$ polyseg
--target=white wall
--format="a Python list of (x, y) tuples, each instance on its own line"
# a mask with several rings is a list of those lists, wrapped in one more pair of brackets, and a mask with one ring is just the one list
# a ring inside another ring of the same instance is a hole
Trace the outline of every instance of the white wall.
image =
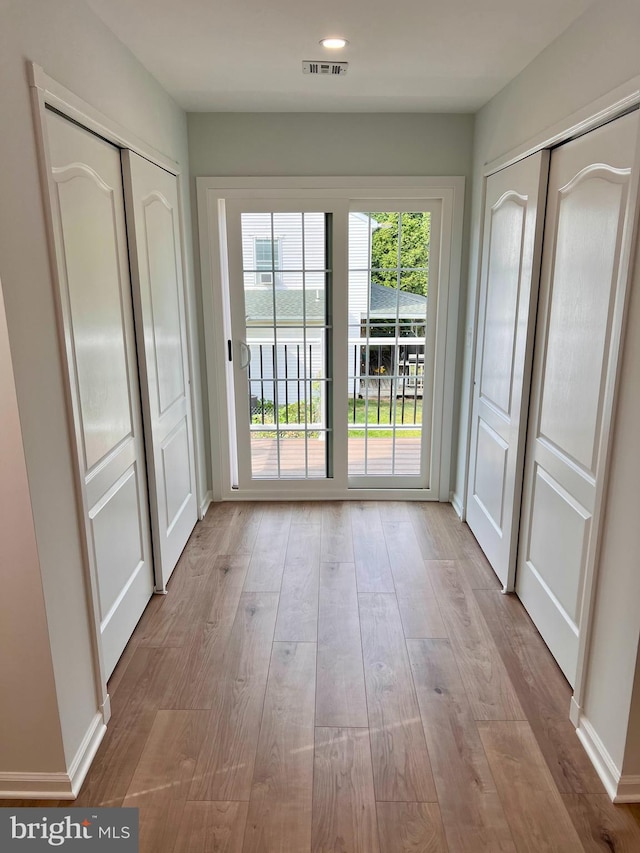
[[(161, 152), (187, 166), (186, 116), (156, 82), (81, 0), (3, 0), (0, 24), (0, 104), (3, 127), (0, 142), (0, 266), (15, 379), (53, 661), (66, 768), (71, 763), (96, 709), (80, 537), (76, 512), (62, 370), (54, 309), (53, 286), (49, 262), (26, 67), (28, 59), (40, 64), (50, 76)], [(2, 730), (4, 737), (12, 737), (12, 730)]]
[[(469, 331), (474, 316), (479, 249), (480, 210), (483, 165), (538, 135), (640, 73), (640, 4), (635, 0), (600, 0), (591, 8), (478, 113), (476, 122), (470, 260), (465, 347), (463, 357), (463, 381), (456, 491), (459, 500), (463, 494), (466, 469), (466, 443), (472, 352)], [(618, 770), (622, 769), (624, 757), (625, 772), (640, 773), (640, 753), (633, 759), (625, 750), (626, 742), (632, 743), (629, 711), (635, 675), (640, 627), (640, 574), (637, 567), (640, 550), (640, 529), (637, 518), (637, 489), (640, 478), (637, 429), (640, 418), (640, 293), (640, 277), (636, 275), (628, 327), (618, 416), (614, 436), (614, 450), (595, 616), (595, 625), (584, 713), (595, 729)], [(640, 733), (635, 733), (635, 744), (640, 747)]]
[[(467, 270), (468, 256), (474, 116), (464, 114), (226, 113), (189, 113), (188, 118), (189, 160), (192, 177), (206, 176), (229, 177), (254, 176), (395, 176), (411, 175), (466, 177), (462, 269)], [(459, 359), (456, 369), (454, 423), (457, 423), (461, 380), (461, 363)], [(194, 248), (196, 271), (199, 266), (199, 248), (196, 241)], [(461, 311), (458, 339), (462, 338), (464, 317)], [(195, 222), (195, 182), (192, 186), (193, 217)], [(456, 449), (454, 445), (453, 457), (455, 469)], [(204, 365), (204, 350), (200, 359)]]
[(293, 175), (316, 176), (343, 175), (470, 175), (473, 128), (473, 116), (452, 114), (422, 114), (216, 113), (190, 113), (188, 117), (190, 169), (193, 176), (282, 176)]
[(2, 628), (2, 653), (0, 657), (0, 683), (2, 687), (2, 701), (0, 705), (0, 734), (0, 772), (54, 772), (64, 765), (64, 757), (43, 594), (23, 449), (2, 292), (0, 285), (0, 472), (0, 589), (0, 624)]

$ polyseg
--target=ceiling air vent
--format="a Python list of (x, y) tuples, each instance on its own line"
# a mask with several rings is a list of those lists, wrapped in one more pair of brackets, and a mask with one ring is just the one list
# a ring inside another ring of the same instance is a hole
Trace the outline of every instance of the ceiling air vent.
[(305, 61), (302, 64), (304, 74), (338, 76), (342, 76), (346, 75), (348, 68), (348, 62)]

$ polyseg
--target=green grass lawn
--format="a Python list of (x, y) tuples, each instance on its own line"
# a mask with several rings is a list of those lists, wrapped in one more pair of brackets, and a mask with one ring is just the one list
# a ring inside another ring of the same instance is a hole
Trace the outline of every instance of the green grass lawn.
[[(389, 398), (381, 398), (379, 404), (376, 396), (369, 399), (367, 408), (365, 399), (349, 399), (349, 437), (364, 437), (365, 430), (354, 429), (354, 424), (365, 424), (369, 426), (368, 434), (369, 438), (386, 438), (392, 436), (392, 429), (371, 429), (372, 425), (384, 425), (389, 426), (393, 419), (393, 406)], [(400, 425), (407, 426), (422, 423), (422, 398), (405, 397), (404, 402), (404, 408), (402, 399), (395, 399), (395, 420), (396, 426)], [(421, 433), (420, 429), (401, 430), (400, 437), (419, 437)]]
[[(381, 398), (378, 404), (377, 396), (369, 398), (368, 405), (364, 399), (349, 398), (349, 413), (348, 417), (349, 429), (349, 437), (364, 437), (366, 430), (354, 428), (354, 425), (369, 425), (368, 438), (388, 438), (392, 436), (393, 406), (389, 398)], [(405, 397), (403, 406), (403, 399), (395, 399), (395, 424), (406, 426), (420, 425), (422, 421), (422, 398)], [(288, 405), (288, 420), (287, 416), (287, 406), (280, 406), (278, 412), (281, 435), (287, 437), (304, 437), (304, 432), (286, 431), (286, 423), (298, 424), (298, 407), (296, 402)], [(268, 402), (265, 406), (264, 423), (265, 428), (275, 424), (273, 405)], [(402, 437), (420, 437), (421, 429), (404, 429), (398, 434)], [(311, 411), (312, 406), (308, 405), (308, 418), (311, 423), (320, 416), (318, 411)], [(256, 432), (251, 433), (255, 437), (273, 437), (272, 432)], [(262, 424), (262, 414), (253, 414), (252, 424)], [(304, 406), (301, 402), (300, 409), (300, 420), (304, 423)], [(370, 428), (379, 426), (379, 430)]]

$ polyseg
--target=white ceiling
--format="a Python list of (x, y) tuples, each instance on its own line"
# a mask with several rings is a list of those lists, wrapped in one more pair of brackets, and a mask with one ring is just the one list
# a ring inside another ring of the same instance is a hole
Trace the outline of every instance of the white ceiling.
[[(86, 0), (93, 9), (185, 110), (193, 111), (438, 112), (474, 112), (502, 88), (591, 4), (591, 0), (328, 0), (313, 3), (301, 0), (110, 0)], [(349, 61), (349, 73), (345, 78), (303, 76), (301, 62), (328, 57)], [(328, 51), (318, 45), (320, 37), (342, 35), (351, 42), (343, 51)]]

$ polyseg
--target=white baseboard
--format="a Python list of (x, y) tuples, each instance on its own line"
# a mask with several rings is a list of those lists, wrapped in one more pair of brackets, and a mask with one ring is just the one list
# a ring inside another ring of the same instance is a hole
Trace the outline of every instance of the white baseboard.
[(108, 724), (111, 717), (111, 709), (110, 694), (106, 693), (104, 701), (101, 707), (103, 718), (105, 725)]
[(621, 774), (591, 723), (585, 718), (578, 704), (572, 696), (570, 708), (570, 719), (576, 727), (577, 734), (613, 803), (617, 804), (628, 803), (640, 803), (640, 775)]
[(69, 774), (74, 798), (78, 794), (95, 755), (106, 732), (106, 726), (103, 712), (99, 711), (95, 715), (69, 768)]
[(0, 799), (74, 800), (76, 795), (73, 790), (69, 775), (63, 772), (35, 773), (1, 772), (0, 777)]
[(461, 520), (464, 521), (464, 508), (462, 500), (460, 496), (455, 491), (451, 495), (450, 501), (456, 513)]
[(205, 495), (201, 503), (199, 511), (199, 518), (201, 521), (204, 517), (209, 507), (213, 500), (213, 496), (211, 491), (208, 491)]
[(94, 717), (72, 762), (68, 772), (31, 773), (9, 772), (0, 772), (0, 799), (75, 800), (106, 731), (103, 711), (98, 711)]
[(575, 700), (576, 699), (572, 696), (570, 704), (569, 713), (569, 719), (573, 724), (576, 729), (580, 722), (581, 712), (581, 708)]
[(623, 774), (618, 783), (616, 795), (613, 802), (617, 804), (630, 803), (640, 803), (640, 775), (627, 775)]
[[(614, 803), (623, 801), (618, 799), (618, 793), (621, 780), (621, 773), (590, 722), (584, 715), (580, 714), (579, 720), (576, 732), (609, 796)], [(632, 777), (639, 779), (640, 777)]]

